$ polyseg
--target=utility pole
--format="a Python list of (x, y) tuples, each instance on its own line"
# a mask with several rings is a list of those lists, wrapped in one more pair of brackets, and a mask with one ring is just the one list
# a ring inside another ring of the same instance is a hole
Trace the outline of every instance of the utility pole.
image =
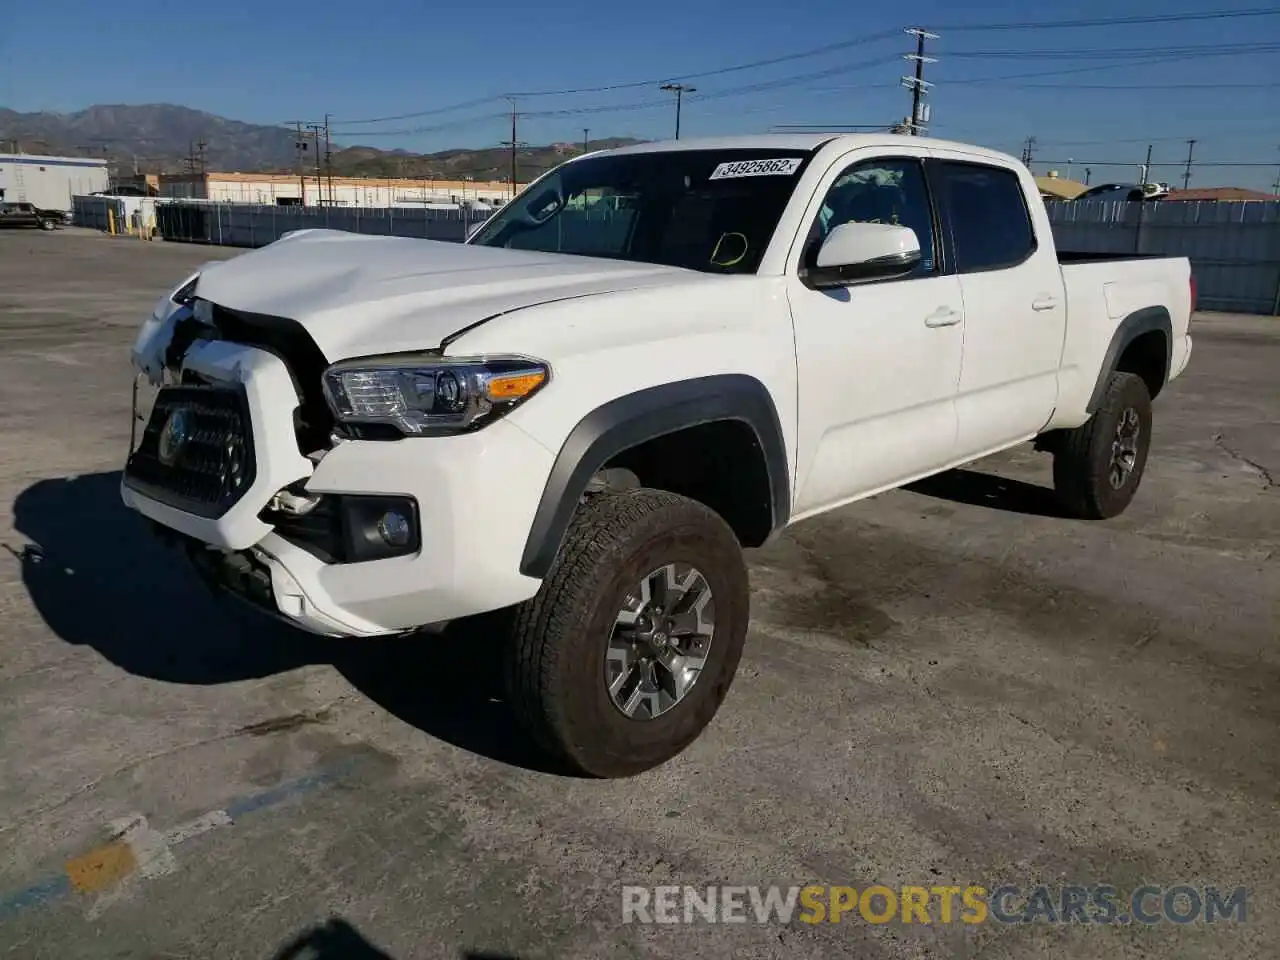
[(926, 31), (918, 27), (908, 28), (904, 32), (916, 36), (916, 50), (914, 54), (904, 55), (904, 59), (915, 62), (914, 76), (902, 77), (902, 84), (912, 91), (912, 101), (909, 127), (912, 135), (919, 136), (924, 132), (930, 116), (929, 106), (921, 101), (932, 85), (923, 80), (923, 68), (925, 63), (936, 63), (936, 58), (925, 57), (925, 39), (938, 39), (938, 35)]
[(199, 167), (199, 172), (202, 176), (207, 170), (207, 166), (205, 156), (205, 149), (209, 144), (201, 138), (196, 144), (197, 152), (197, 160)]
[(1152, 145), (1148, 144), (1146, 155), (1146, 159), (1142, 167), (1141, 185), (1145, 187), (1149, 180), (1152, 151)]
[(308, 145), (302, 131), (302, 121), (296, 120), (292, 122), (295, 130), (295, 159), (294, 172), (299, 178), (301, 206), (306, 206), (306, 193), (305, 176), (303, 164), (303, 154), (308, 150)]
[(583, 132), (584, 136), (583, 141), (583, 150), (584, 154), (589, 152), (589, 128), (583, 128)]
[(1273, 193), (1280, 194), (1280, 170), (1278, 170), (1276, 179), (1273, 182), (1272, 187)]
[(1188, 153), (1183, 178), (1183, 190), (1188, 189), (1189, 181), (1191, 177), (1191, 170), (1194, 145), (1198, 142), (1194, 139), (1188, 139)]
[(1030, 167), (1033, 157), (1033, 152), (1037, 142), (1035, 136), (1029, 136), (1025, 141), (1021, 160), (1025, 166)]
[(315, 174), (317, 182), (317, 205), (324, 205), (322, 172), (321, 167), (322, 159), (320, 145), (320, 135), (323, 129), (321, 124), (310, 123), (305, 126), (310, 134), (314, 146)]
[(525, 145), (517, 138), (517, 126), (518, 114), (516, 101), (514, 97), (509, 96), (505, 98), (511, 103), (511, 137), (509, 141), (501, 141), (501, 145), (510, 147), (510, 170), (511, 196), (513, 201), (518, 191), (518, 183), (517, 154), (518, 148)]
[(1085, 180), (1084, 182), (1086, 186), (1090, 185), (1091, 175), (1091, 168), (1085, 167)]
[(325, 152), (325, 166), (327, 182), (328, 195), (328, 201), (330, 206), (334, 206), (334, 200), (332, 166), (331, 160), (332, 156), (330, 133), (330, 113), (325, 113), (324, 118)]
[(669, 92), (674, 92), (676, 97), (675, 134), (675, 139), (679, 140), (681, 122), (682, 100), (684, 94), (696, 92), (696, 88), (691, 86), (679, 83), (668, 83), (662, 85), (659, 89)]

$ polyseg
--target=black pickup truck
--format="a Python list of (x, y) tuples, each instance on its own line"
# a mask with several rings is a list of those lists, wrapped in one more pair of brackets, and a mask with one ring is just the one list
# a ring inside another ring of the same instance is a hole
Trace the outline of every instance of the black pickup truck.
[(0, 227), (37, 227), (43, 230), (54, 230), (66, 222), (66, 215), (62, 211), (41, 209), (28, 202), (0, 202)]

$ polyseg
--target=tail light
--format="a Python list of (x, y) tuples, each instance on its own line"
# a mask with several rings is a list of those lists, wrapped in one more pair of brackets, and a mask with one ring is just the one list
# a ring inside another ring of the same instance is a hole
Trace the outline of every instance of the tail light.
[(1197, 284), (1194, 274), (1191, 274), (1189, 278), (1190, 304), (1190, 310), (1192, 314), (1197, 310)]

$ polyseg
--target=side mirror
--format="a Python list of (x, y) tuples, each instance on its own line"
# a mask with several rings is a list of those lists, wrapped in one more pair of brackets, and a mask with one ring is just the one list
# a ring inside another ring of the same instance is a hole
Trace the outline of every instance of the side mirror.
[(818, 251), (814, 267), (809, 271), (808, 280), (814, 286), (834, 286), (871, 279), (883, 279), (907, 274), (919, 264), (921, 257), (919, 241), (913, 229), (905, 226), (890, 224), (851, 222), (837, 225), (825, 239)]

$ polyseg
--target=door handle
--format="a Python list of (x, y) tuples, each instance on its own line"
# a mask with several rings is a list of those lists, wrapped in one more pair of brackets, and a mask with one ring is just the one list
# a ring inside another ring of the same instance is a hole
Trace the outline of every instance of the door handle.
[(925, 325), (929, 327), (943, 327), (958, 324), (961, 320), (963, 314), (949, 307), (941, 306), (930, 315), (925, 318)]
[(1046, 295), (1038, 298), (1032, 302), (1032, 309), (1036, 311), (1043, 311), (1055, 309), (1058, 305), (1058, 301), (1055, 297)]

